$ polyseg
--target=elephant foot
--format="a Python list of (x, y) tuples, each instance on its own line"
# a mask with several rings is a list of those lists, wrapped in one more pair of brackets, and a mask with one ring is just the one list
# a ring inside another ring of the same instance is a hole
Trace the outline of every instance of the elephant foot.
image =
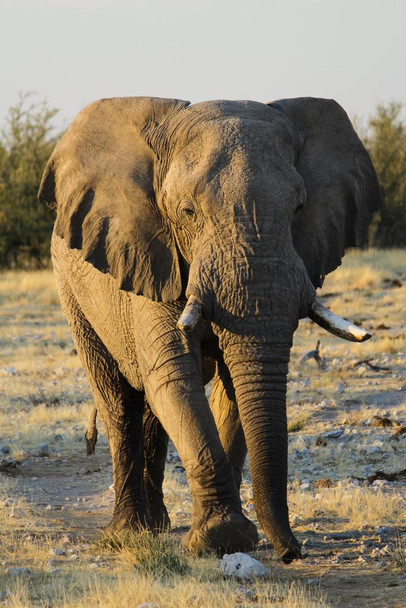
[(198, 526), (192, 526), (188, 534), (182, 542), (183, 546), (193, 554), (200, 555), (214, 550), (221, 555), (227, 552), (231, 553), (239, 551), (249, 551), (254, 549), (258, 541), (258, 535), (257, 530), (254, 524), (240, 513), (234, 512), (228, 512), (221, 514), (217, 513), (211, 516)]
[(150, 503), (149, 509), (150, 513), (150, 525), (153, 531), (158, 532), (168, 532), (171, 528), (171, 524), (169, 516), (166, 508), (164, 504), (155, 505)]
[(147, 530), (152, 531), (152, 527), (149, 513), (145, 513), (145, 511), (136, 510), (133, 508), (123, 508), (114, 513), (112, 520), (105, 530), (107, 534), (111, 533), (115, 534), (129, 530), (135, 532), (141, 532)]

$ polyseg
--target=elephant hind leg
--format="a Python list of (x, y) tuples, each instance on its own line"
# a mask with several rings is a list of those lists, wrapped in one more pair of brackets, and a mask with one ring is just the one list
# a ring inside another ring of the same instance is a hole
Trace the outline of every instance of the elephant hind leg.
[(163, 492), (162, 488), (168, 445), (168, 436), (158, 419), (151, 410), (147, 401), (145, 401), (145, 405), (143, 422), (144, 428), (144, 483), (149, 506), (151, 521), (151, 525), (154, 530), (161, 531), (170, 530), (170, 521), (168, 513), (163, 500)]
[(247, 453), (246, 445), (230, 375), (223, 361), (219, 361), (216, 367), (212, 391), (210, 398), (210, 405), (222, 445), (232, 467), (238, 487), (241, 485), (243, 467)]
[(96, 410), (103, 422), (107, 432), (113, 467), (113, 478), (115, 493), (115, 507), (110, 529), (117, 531), (127, 527), (136, 528), (150, 528), (150, 517), (143, 479), (144, 462), (143, 445), (143, 425), (144, 393), (131, 387), (120, 371), (118, 365), (83, 313), (73, 294), (64, 286), (61, 297), (76, 347), (91, 385)]

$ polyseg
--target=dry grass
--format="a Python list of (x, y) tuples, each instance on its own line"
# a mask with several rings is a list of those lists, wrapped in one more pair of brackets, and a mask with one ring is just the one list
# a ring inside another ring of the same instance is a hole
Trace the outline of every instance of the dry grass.
[[(208, 584), (207, 580), (199, 581), (199, 574), (186, 580), (176, 578), (169, 581), (163, 582), (151, 576), (139, 576), (132, 573), (85, 574), (80, 575), (72, 582), (62, 586), (50, 577), (44, 578), (43, 585), (47, 587), (48, 604), (62, 608), (88, 608), (88, 606), (101, 606), (105, 608), (129, 608), (146, 603), (151, 606), (161, 606), (167, 608), (205, 607), (210, 608), (233, 608), (237, 605), (249, 605), (252, 601), (244, 602), (244, 587), (240, 588), (234, 583), (218, 581), (214, 584)], [(276, 608), (327, 608), (327, 604), (320, 591), (313, 591), (303, 585), (293, 583), (288, 586), (275, 584), (263, 585), (255, 585), (250, 588), (251, 597), (255, 598), (253, 605)], [(15, 608), (26, 608), (32, 605), (29, 600), (32, 596), (32, 582), (18, 581), (8, 591), (8, 606)]]
[(366, 526), (376, 528), (382, 525), (393, 525), (406, 524), (405, 513), (406, 502), (403, 496), (388, 494), (376, 488), (350, 486), (340, 483), (334, 487), (317, 489), (313, 491), (301, 491), (297, 485), (291, 492), (289, 498), (292, 512), (299, 516), (305, 527), (319, 519), (328, 521), (332, 532), (342, 528), (349, 529), (360, 529)]

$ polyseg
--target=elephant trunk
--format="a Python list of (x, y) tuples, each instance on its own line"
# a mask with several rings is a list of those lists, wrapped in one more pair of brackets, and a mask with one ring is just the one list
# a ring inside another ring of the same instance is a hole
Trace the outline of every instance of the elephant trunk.
[(286, 392), (289, 357), (291, 342), (266, 344), (235, 343), (226, 348), (224, 354), (233, 382), (240, 416), (249, 454), (255, 506), (259, 521), (264, 531), (285, 562), (288, 563), (301, 555), (300, 547), (290, 528), (287, 501), (287, 455), (288, 449), (286, 407)]

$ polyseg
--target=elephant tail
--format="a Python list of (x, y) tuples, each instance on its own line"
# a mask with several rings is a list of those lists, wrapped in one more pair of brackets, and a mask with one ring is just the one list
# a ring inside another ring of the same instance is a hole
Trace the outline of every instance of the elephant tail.
[(86, 445), (87, 455), (91, 455), (95, 452), (95, 448), (97, 441), (98, 433), (96, 424), (97, 416), (97, 408), (98, 407), (94, 406), (91, 413), (87, 430), (85, 434)]

